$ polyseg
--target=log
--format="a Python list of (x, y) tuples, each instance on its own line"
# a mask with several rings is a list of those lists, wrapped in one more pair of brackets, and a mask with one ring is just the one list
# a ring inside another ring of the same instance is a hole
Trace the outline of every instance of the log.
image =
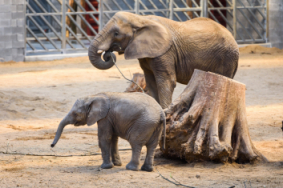
[(187, 86), (181, 94), (165, 111), (167, 121), (166, 130), (166, 147), (162, 152), (165, 156), (184, 159), (188, 162), (203, 160), (209, 160), (221, 162), (233, 161), (241, 163), (260, 161), (267, 161), (265, 157), (258, 152), (251, 141), (247, 123), (245, 103), (245, 85), (229, 78), (210, 72), (195, 70), (191, 79)]
[(134, 84), (133, 82), (130, 82), (130, 86), (129, 84), (128, 88), (126, 88), (125, 92), (142, 92), (140, 88), (135, 84), (136, 83), (144, 90), (145, 93), (147, 93), (146, 86), (145, 78), (143, 74), (139, 73), (134, 73), (133, 76), (132, 80), (135, 82)]

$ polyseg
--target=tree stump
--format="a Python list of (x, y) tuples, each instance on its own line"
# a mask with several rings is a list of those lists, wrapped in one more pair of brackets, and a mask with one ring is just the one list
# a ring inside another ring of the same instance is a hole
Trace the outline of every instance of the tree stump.
[(245, 85), (236, 81), (214, 73), (195, 70), (191, 79), (187, 86), (182, 93), (165, 111), (167, 120), (166, 133), (166, 149), (161, 151), (165, 156), (181, 158), (189, 162), (196, 160), (209, 160), (225, 162), (228, 161), (235, 161), (239, 163), (252, 162), (260, 160), (266, 160), (256, 149), (251, 141), (246, 117), (245, 98)]
[(132, 80), (135, 82), (134, 84), (133, 82), (130, 82), (130, 84), (128, 88), (127, 87), (125, 92), (142, 92), (140, 88), (135, 84), (136, 83), (144, 90), (145, 93), (147, 93), (146, 88), (146, 84), (144, 75), (140, 73), (134, 73), (133, 76)]

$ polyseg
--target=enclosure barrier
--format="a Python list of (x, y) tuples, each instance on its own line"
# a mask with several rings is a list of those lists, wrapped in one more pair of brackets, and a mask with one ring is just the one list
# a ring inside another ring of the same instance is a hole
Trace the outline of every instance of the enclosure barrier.
[(156, 15), (179, 21), (184, 21), (199, 17), (207, 17), (212, 19), (226, 27), (234, 36), (238, 44), (259, 43), (268, 43), (268, 0), (118, 0), (38, 0), (26, 0), (26, 56), (34, 55), (61, 54), (86, 52), (92, 40), (114, 14), (120, 11), (124, 11), (142, 15)]

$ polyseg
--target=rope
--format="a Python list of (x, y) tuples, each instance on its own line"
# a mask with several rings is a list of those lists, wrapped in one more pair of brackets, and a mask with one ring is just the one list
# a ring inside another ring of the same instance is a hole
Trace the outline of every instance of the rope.
[(114, 54), (113, 53), (109, 53), (111, 54), (111, 58), (112, 58), (114, 64), (118, 70), (124, 78), (125, 79), (135, 84), (140, 88), (143, 93), (145, 93), (143, 89), (141, 89), (143, 88), (139, 86), (136, 82), (125, 77), (124, 75), (120, 70), (116, 63), (116, 62), (113, 57)]

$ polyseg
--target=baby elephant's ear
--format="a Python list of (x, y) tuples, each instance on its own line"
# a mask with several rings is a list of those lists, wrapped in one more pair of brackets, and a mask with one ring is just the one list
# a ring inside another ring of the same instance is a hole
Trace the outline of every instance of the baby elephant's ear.
[(90, 126), (94, 124), (98, 121), (106, 117), (110, 108), (110, 103), (109, 99), (106, 95), (102, 94), (100, 94), (95, 96), (86, 104), (87, 112), (87, 125)]

